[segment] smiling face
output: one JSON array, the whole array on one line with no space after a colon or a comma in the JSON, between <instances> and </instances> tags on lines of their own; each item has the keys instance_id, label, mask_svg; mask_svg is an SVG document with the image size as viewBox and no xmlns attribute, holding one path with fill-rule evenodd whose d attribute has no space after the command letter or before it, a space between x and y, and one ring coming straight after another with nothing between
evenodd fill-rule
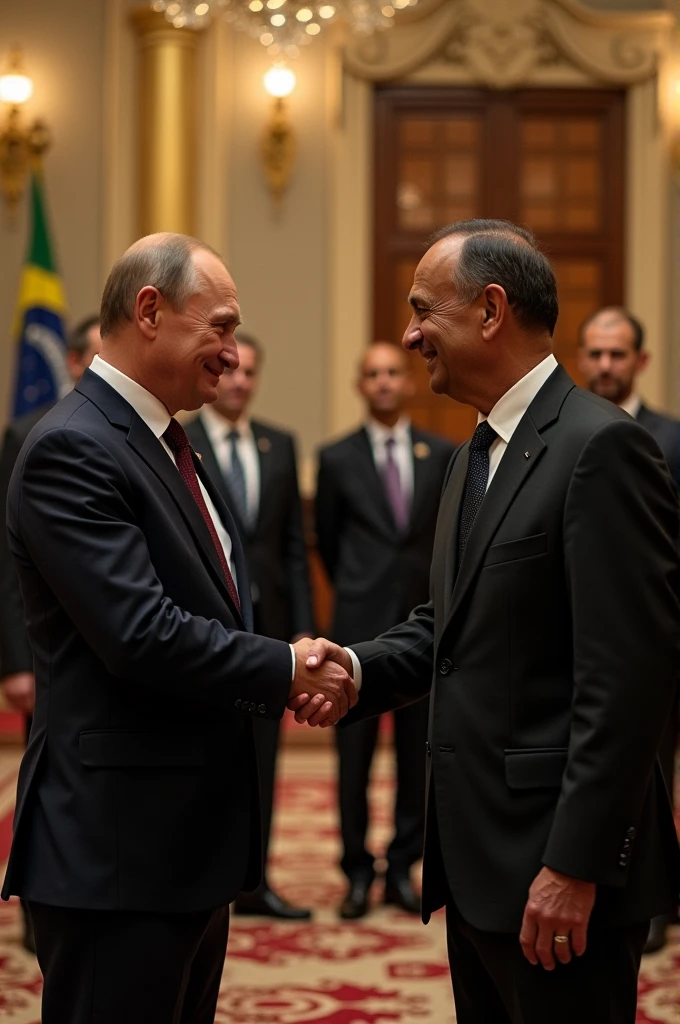
<instances>
[{"instance_id":1,"label":"smiling face","mask_svg":"<svg viewBox=\"0 0 680 1024\"><path fill-rule=\"evenodd\" d=\"M154 386L152 390L164 403L172 415L179 410L191 411L216 400L221 376L226 370L238 367L239 359L234 331L241 321L237 292L233 280L219 258L206 250L196 250L192 257L196 273L196 290L187 299L181 311L176 311L160 297L155 317L155 336L149 350L149 358L153 360Z\"/></svg>"},{"instance_id":2,"label":"smiling face","mask_svg":"<svg viewBox=\"0 0 680 1024\"><path fill-rule=\"evenodd\" d=\"M426 361L431 390L438 394L445 394L461 402L473 404L476 396L473 382L484 370L485 347L481 335L486 305L484 294L471 303L460 298L453 282L461 248L466 238L459 235L450 235L434 244L424 255L416 270L409 300L413 312L401 344L408 350L417 350Z\"/></svg>"},{"instance_id":3,"label":"smiling face","mask_svg":"<svg viewBox=\"0 0 680 1024\"><path fill-rule=\"evenodd\" d=\"M214 408L232 422L236 422L246 411L255 394L259 380L258 355L252 346L245 343L237 342L238 362L237 367L226 370L219 383L218 390L218 396Z\"/></svg>"}]
</instances>

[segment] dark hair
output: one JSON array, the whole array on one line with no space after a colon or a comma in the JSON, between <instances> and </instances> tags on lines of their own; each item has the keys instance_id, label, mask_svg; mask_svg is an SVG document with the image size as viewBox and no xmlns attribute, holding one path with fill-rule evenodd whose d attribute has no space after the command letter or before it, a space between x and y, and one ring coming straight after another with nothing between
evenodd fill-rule
<instances>
[{"instance_id":1,"label":"dark hair","mask_svg":"<svg viewBox=\"0 0 680 1024\"><path fill-rule=\"evenodd\" d=\"M488 284L497 284L505 290L509 304L519 323L525 328L545 330L552 336L559 312L556 281L552 268L545 255L539 249L535 238L531 232L509 221L486 219L473 219L453 223L437 231L428 241L428 248L444 238L454 235L466 236L462 246L453 282L463 301L474 302Z\"/></svg>"},{"instance_id":2,"label":"dark hair","mask_svg":"<svg viewBox=\"0 0 680 1024\"><path fill-rule=\"evenodd\" d=\"M643 349L645 340L645 330L641 322L623 307L613 306L607 306L599 309L590 315L581 325L579 329L578 338L579 346L583 345L585 340L585 331L599 318L603 315L608 313L612 314L614 320L625 322L631 327L633 334L633 345L636 352L640 352Z\"/></svg>"},{"instance_id":3,"label":"dark hair","mask_svg":"<svg viewBox=\"0 0 680 1024\"><path fill-rule=\"evenodd\" d=\"M126 321L132 321L136 298L140 290L146 286L155 287L175 310L181 311L186 301L198 288L199 277L192 258L195 251L201 250L210 252L221 260L221 256L211 247L190 236L173 233L162 233L155 236L146 236L133 245L114 263L104 289L101 306L101 333L103 337L115 332Z\"/></svg>"},{"instance_id":4,"label":"dark hair","mask_svg":"<svg viewBox=\"0 0 680 1024\"><path fill-rule=\"evenodd\" d=\"M81 357L85 354L89 347L90 343L88 336L90 330L94 327L100 327L100 317L97 315L90 315L78 322L72 329L68 335L67 340L67 350L74 352Z\"/></svg>"},{"instance_id":5,"label":"dark hair","mask_svg":"<svg viewBox=\"0 0 680 1024\"><path fill-rule=\"evenodd\" d=\"M264 359L264 350L262 344L252 335L238 328L235 332L235 336L238 343L252 348L255 354L258 366L261 364Z\"/></svg>"}]
</instances>

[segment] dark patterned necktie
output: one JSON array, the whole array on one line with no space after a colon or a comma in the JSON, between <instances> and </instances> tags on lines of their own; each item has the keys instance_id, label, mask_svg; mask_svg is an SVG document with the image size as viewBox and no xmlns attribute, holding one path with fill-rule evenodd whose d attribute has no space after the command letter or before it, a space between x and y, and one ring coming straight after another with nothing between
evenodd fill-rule
<instances>
[{"instance_id":1,"label":"dark patterned necktie","mask_svg":"<svg viewBox=\"0 0 680 1024\"><path fill-rule=\"evenodd\" d=\"M486 493L489 474L489 448L498 435L486 421L482 421L477 427L469 444L469 457L464 496L460 518L458 552L458 566L460 564L469 535Z\"/></svg>"},{"instance_id":2,"label":"dark patterned necktie","mask_svg":"<svg viewBox=\"0 0 680 1024\"><path fill-rule=\"evenodd\" d=\"M247 498L247 487L244 467L238 449L238 442L241 436L237 428L233 428L227 433L227 438L230 444L230 458L227 470L229 487L230 492L234 500L237 510L242 522L248 530L251 524Z\"/></svg>"},{"instance_id":3,"label":"dark patterned necktie","mask_svg":"<svg viewBox=\"0 0 680 1024\"><path fill-rule=\"evenodd\" d=\"M394 450L396 443L394 437L389 437L385 443L387 457L383 469L383 479L386 492L397 529L401 532L405 531L408 525L409 511L400 476L399 468L394 457Z\"/></svg>"},{"instance_id":4,"label":"dark patterned necktie","mask_svg":"<svg viewBox=\"0 0 680 1024\"><path fill-rule=\"evenodd\" d=\"M180 423L173 418L163 436L174 456L177 467L204 519L212 540L225 577L228 591L236 607L240 611L240 600L223 547L220 541L215 525L206 505L199 483L193 459L191 446L184 430Z\"/></svg>"}]
</instances>

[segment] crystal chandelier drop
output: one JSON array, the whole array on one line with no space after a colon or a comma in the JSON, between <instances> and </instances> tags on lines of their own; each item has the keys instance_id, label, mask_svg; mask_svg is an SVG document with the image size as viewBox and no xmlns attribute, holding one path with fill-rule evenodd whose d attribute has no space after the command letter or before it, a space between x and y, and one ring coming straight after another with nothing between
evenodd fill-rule
<instances>
[{"instance_id":1,"label":"crystal chandelier drop","mask_svg":"<svg viewBox=\"0 0 680 1024\"><path fill-rule=\"evenodd\" d=\"M339 18L343 19L354 33L368 35L376 30L389 28L392 24L397 10L415 5L419 0L309 0L206 0L198 3L194 0L156 0L151 5L155 11L164 13L167 19L176 27L200 28L207 24L211 16L220 15L229 23L260 41L272 57L298 57L301 48L318 36L324 26Z\"/></svg>"}]
</instances>

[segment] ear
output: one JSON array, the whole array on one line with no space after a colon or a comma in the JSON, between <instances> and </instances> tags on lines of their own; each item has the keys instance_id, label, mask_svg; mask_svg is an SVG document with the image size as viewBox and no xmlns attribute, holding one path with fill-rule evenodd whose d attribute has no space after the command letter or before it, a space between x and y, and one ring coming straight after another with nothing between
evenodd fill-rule
<instances>
[{"instance_id":1,"label":"ear","mask_svg":"<svg viewBox=\"0 0 680 1024\"><path fill-rule=\"evenodd\" d=\"M637 373L641 373L645 370L649 363L651 357L648 351L644 349L637 354L636 369Z\"/></svg>"},{"instance_id":2,"label":"ear","mask_svg":"<svg viewBox=\"0 0 680 1024\"><path fill-rule=\"evenodd\" d=\"M160 310L165 306L165 301L159 290L152 286L145 286L138 294L136 299L133 319L144 337L148 340L155 340L158 328L158 317Z\"/></svg>"},{"instance_id":3,"label":"ear","mask_svg":"<svg viewBox=\"0 0 680 1024\"><path fill-rule=\"evenodd\" d=\"M479 300L483 315L482 326L482 334L485 340L490 341L494 340L499 330L506 321L509 314L509 305L505 291L500 285L490 284L484 288Z\"/></svg>"},{"instance_id":4,"label":"ear","mask_svg":"<svg viewBox=\"0 0 680 1024\"><path fill-rule=\"evenodd\" d=\"M67 366L70 376L75 383L84 372L79 354L74 350L71 349L66 352Z\"/></svg>"}]
</instances>

